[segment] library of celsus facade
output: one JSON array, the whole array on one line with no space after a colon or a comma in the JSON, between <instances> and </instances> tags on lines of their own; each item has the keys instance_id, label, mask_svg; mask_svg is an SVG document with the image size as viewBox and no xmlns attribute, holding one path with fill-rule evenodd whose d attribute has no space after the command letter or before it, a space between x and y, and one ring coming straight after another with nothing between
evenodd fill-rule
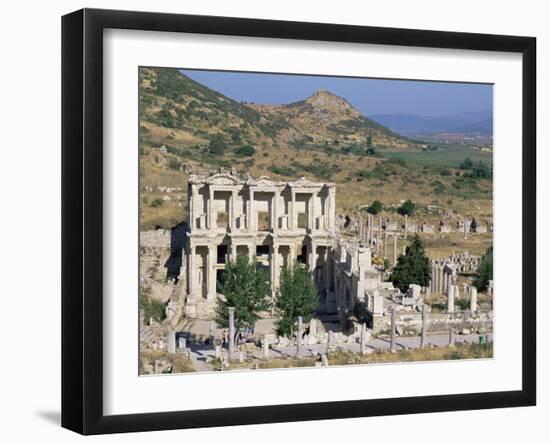
<instances>
[{"instance_id":1,"label":"library of celsus facade","mask_svg":"<svg viewBox=\"0 0 550 443\"><path fill-rule=\"evenodd\" d=\"M276 295L282 267L289 267L296 261L303 263L309 270L321 294L327 294L333 285L334 263L329 259L335 240L335 185L331 183L316 183L304 179L288 182L273 181L266 177L255 179L227 172L222 172L211 175L205 174L190 175L188 187L189 221L186 246L187 299L185 305L185 313L188 318L212 319L217 295L217 283L224 271L226 263L239 255L247 255L268 272L270 277L272 298Z\"/></svg>"}]
</instances>

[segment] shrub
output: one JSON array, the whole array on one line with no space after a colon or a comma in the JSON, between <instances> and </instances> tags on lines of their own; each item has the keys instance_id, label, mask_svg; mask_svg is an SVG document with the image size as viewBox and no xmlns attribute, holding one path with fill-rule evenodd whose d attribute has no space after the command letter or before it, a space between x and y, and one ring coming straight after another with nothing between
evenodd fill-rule
<instances>
[{"instance_id":1,"label":"shrub","mask_svg":"<svg viewBox=\"0 0 550 443\"><path fill-rule=\"evenodd\" d=\"M293 177L297 172L292 168L283 166L272 165L267 168L267 169L272 172L278 175Z\"/></svg>"},{"instance_id":2,"label":"shrub","mask_svg":"<svg viewBox=\"0 0 550 443\"><path fill-rule=\"evenodd\" d=\"M469 309L470 301L466 298L459 298L455 300L455 304L462 310L466 310Z\"/></svg>"},{"instance_id":3,"label":"shrub","mask_svg":"<svg viewBox=\"0 0 550 443\"><path fill-rule=\"evenodd\" d=\"M164 303L151 299L144 294L140 294L139 301L140 308L144 311L144 318L146 323L149 324L149 320L152 319L159 322L165 319L165 307Z\"/></svg>"},{"instance_id":4,"label":"shrub","mask_svg":"<svg viewBox=\"0 0 550 443\"><path fill-rule=\"evenodd\" d=\"M153 207L158 207L162 205L163 204L163 200L159 198L155 198L155 199L151 201L150 206Z\"/></svg>"},{"instance_id":5,"label":"shrub","mask_svg":"<svg viewBox=\"0 0 550 443\"><path fill-rule=\"evenodd\" d=\"M252 157L256 153L256 149L253 146L249 145L244 145L246 146L241 146L235 149L235 154L242 157Z\"/></svg>"},{"instance_id":6,"label":"shrub","mask_svg":"<svg viewBox=\"0 0 550 443\"><path fill-rule=\"evenodd\" d=\"M375 200L369 207L367 211L371 214L376 215L381 212L383 208L383 204L378 200Z\"/></svg>"},{"instance_id":7,"label":"shrub","mask_svg":"<svg viewBox=\"0 0 550 443\"><path fill-rule=\"evenodd\" d=\"M226 144L224 138L219 134L215 134L210 140L208 147L208 152L212 154L217 155L223 156L224 153L226 148Z\"/></svg>"},{"instance_id":8,"label":"shrub","mask_svg":"<svg viewBox=\"0 0 550 443\"><path fill-rule=\"evenodd\" d=\"M168 163L168 167L173 170L179 171L181 167L181 164L177 159L171 158Z\"/></svg>"}]
</instances>

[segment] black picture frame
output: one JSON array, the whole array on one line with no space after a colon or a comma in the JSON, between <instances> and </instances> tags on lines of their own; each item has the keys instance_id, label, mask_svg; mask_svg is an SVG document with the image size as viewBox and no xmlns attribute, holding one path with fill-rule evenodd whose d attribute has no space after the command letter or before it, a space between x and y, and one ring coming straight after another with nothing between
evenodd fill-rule
<instances>
[{"instance_id":1,"label":"black picture frame","mask_svg":"<svg viewBox=\"0 0 550 443\"><path fill-rule=\"evenodd\" d=\"M327 419L526 406L536 405L536 38L402 29L205 16L84 9L64 16L62 20L62 426L82 434L94 434ZM434 48L446 48L517 53L522 54L523 75L522 122L523 225L522 240L522 390L512 391L298 404L291 404L107 416L103 412L103 302L102 298L103 272L103 146L103 31L108 28L307 40Z\"/></svg>"}]
</instances>

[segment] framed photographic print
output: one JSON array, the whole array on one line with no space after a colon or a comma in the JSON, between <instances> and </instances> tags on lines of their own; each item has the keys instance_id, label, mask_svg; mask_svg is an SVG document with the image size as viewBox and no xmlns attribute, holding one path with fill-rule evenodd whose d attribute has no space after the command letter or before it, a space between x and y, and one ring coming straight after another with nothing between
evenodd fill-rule
<instances>
[{"instance_id":1,"label":"framed photographic print","mask_svg":"<svg viewBox=\"0 0 550 443\"><path fill-rule=\"evenodd\" d=\"M84 9L62 17L63 188L62 426L84 434L123 432L535 405L536 397L535 50L535 38L246 19Z\"/></svg>"}]
</instances>

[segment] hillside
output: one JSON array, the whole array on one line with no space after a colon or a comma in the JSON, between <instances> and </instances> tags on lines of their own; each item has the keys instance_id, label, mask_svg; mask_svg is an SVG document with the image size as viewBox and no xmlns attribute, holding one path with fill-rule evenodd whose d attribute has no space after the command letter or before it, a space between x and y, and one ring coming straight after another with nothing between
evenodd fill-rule
<instances>
[{"instance_id":1,"label":"hillside","mask_svg":"<svg viewBox=\"0 0 550 443\"><path fill-rule=\"evenodd\" d=\"M191 171L222 167L231 168L257 176L266 175L275 179L290 180L303 176L316 180L337 182L337 212L353 212L377 199L388 205L410 198L421 205L438 204L456 213L465 213L485 217L491 215L492 185L491 180L473 180L456 166L425 163L385 157L391 153L406 152L411 156L425 148L365 117L344 99L326 91L319 91L304 100L286 105L261 105L240 103L198 83L173 68L141 68L140 73L140 146L141 228L170 227L186 218L187 178ZM438 217L426 212L425 217Z\"/></svg>"}]
</instances>

